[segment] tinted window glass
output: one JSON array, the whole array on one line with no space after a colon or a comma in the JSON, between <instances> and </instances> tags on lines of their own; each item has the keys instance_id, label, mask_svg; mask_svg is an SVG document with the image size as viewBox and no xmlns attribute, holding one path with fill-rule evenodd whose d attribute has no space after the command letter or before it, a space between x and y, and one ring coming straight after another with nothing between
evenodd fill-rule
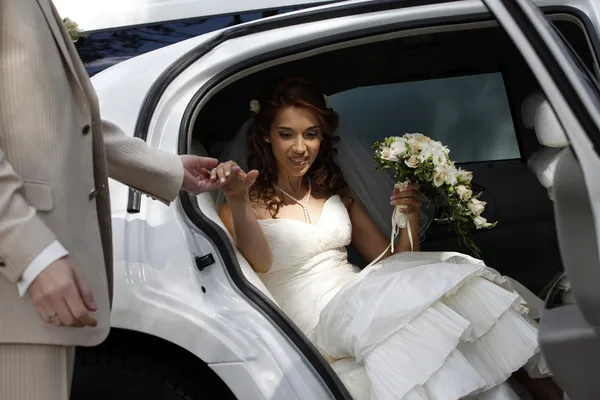
<instances>
[{"instance_id":1,"label":"tinted window glass","mask_svg":"<svg viewBox=\"0 0 600 400\"><path fill-rule=\"evenodd\" d=\"M355 88L331 96L330 104L340 115L340 135L353 134L367 146L388 136L414 132L420 132L447 145L451 150L450 156L456 163L477 162L520 158L520 151L501 72L444 78Z\"/></svg>"},{"instance_id":2,"label":"tinted window glass","mask_svg":"<svg viewBox=\"0 0 600 400\"><path fill-rule=\"evenodd\" d=\"M201 18L143 26L91 33L79 39L75 44L78 52L90 76L95 74L113 65L132 57L209 32L266 17L296 10L303 7L297 7L260 12L253 12L209 18Z\"/></svg>"}]
</instances>

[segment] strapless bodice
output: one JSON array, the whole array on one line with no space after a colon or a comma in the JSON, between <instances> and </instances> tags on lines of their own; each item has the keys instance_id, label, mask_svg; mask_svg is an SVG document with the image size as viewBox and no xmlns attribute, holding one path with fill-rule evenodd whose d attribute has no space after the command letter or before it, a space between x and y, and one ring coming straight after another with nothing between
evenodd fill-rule
<instances>
[{"instance_id":1,"label":"strapless bodice","mask_svg":"<svg viewBox=\"0 0 600 400\"><path fill-rule=\"evenodd\" d=\"M273 263L269 272L259 276L284 311L302 330L305 334L310 335L318 319L318 313L327 303L341 288L347 282L354 277L358 270L347 262L346 246L351 243L352 230L351 223L347 210L340 197L336 195L326 200L319 221L314 224L284 218L261 220L259 222L270 245L273 256Z\"/></svg>"}]
</instances>

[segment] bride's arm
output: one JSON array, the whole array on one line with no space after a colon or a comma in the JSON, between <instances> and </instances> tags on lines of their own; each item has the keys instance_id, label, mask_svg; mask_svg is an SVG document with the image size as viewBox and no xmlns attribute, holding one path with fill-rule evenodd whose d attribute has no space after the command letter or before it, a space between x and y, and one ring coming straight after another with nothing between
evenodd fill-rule
<instances>
[{"instance_id":1,"label":"bride's arm","mask_svg":"<svg viewBox=\"0 0 600 400\"><path fill-rule=\"evenodd\" d=\"M272 252L265 236L259 224L248 195L248 190L255 181L259 171L253 170L246 173L240 170L232 179L226 180L233 172L234 162L229 161L221 164L211 171L212 180L220 179L223 184L220 189L224 193L227 203L220 208L219 215L225 226L233 238L238 248L248 262L257 273L264 273L270 270L272 263Z\"/></svg>"},{"instance_id":2,"label":"bride's arm","mask_svg":"<svg viewBox=\"0 0 600 400\"><path fill-rule=\"evenodd\" d=\"M349 213L352 225L352 244L368 263L376 258L388 247L390 238L382 233L370 217L360 202L355 199L353 199L348 208ZM410 222L410 226L413 237L414 251L419 251L419 227L418 214L409 215ZM406 251L410 251L410 243L408 235L408 230L405 228L401 230L399 243L395 246L395 253ZM391 249L388 249L382 259L391 255Z\"/></svg>"},{"instance_id":3,"label":"bride's arm","mask_svg":"<svg viewBox=\"0 0 600 400\"><path fill-rule=\"evenodd\" d=\"M245 196L231 196L227 197L227 203L222 205L219 211L219 215L227 229L234 239L236 245L248 262L257 273L264 273L270 270L272 262L272 253L270 247L262 229L259 224L247 193Z\"/></svg>"}]
</instances>

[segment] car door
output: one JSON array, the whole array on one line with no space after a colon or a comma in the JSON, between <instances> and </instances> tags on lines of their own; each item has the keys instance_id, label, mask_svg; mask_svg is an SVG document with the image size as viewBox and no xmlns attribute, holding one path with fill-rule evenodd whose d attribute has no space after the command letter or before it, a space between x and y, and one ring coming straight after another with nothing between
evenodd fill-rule
<instances>
[{"instance_id":1,"label":"car door","mask_svg":"<svg viewBox=\"0 0 600 400\"><path fill-rule=\"evenodd\" d=\"M571 145L562 152L557 166L554 185L555 194L554 207L560 251L566 274L570 280L576 303L545 310L541 322L539 337L542 350L556 379L572 400L596 398L600 388L597 372L600 364L600 274L598 231L600 224L600 120L600 94L598 82L568 47L539 10L530 0L484 0L518 48L535 74Z\"/></svg>"}]
</instances>

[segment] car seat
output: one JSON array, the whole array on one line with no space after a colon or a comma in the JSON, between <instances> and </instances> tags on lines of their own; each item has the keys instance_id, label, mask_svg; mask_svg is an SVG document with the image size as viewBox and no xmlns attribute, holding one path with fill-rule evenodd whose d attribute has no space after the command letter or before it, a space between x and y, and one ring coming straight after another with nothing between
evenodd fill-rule
<instances>
[{"instance_id":1,"label":"car seat","mask_svg":"<svg viewBox=\"0 0 600 400\"><path fill-rule=\"evenodd\" d=\"M553 191L555 172L559 158L564 149L569 146L568 139L550 104L542 94L534 93L523 100L521 111L523 124L526 128L534 131L538 141L542 147L533 154L527 161L528 166L535 175L542 186L548 190L549 199L554 200ZM572 296L568 279L563 274L555 286L562 292L561 298L562 304L574 304L575 300Z\"/></svg>"},{"instance_id":2,"label":"car seat","mask_svg":"<svg viewBox=\"0 0 600 400\"><path fill-rule=\"evenodd\" d=\"M542 145L542 148L535 152L527 161L529 167L539 180L540 184L548 190L549 197L553 200L552 190L554 179L555 170L559 156L563 149L569 145L567 138L552 108L543 95L535 93L529 96L522 102L522 118L524 126L528 129L534 130L539 143Z\"/></svg>"}]
</instances>

